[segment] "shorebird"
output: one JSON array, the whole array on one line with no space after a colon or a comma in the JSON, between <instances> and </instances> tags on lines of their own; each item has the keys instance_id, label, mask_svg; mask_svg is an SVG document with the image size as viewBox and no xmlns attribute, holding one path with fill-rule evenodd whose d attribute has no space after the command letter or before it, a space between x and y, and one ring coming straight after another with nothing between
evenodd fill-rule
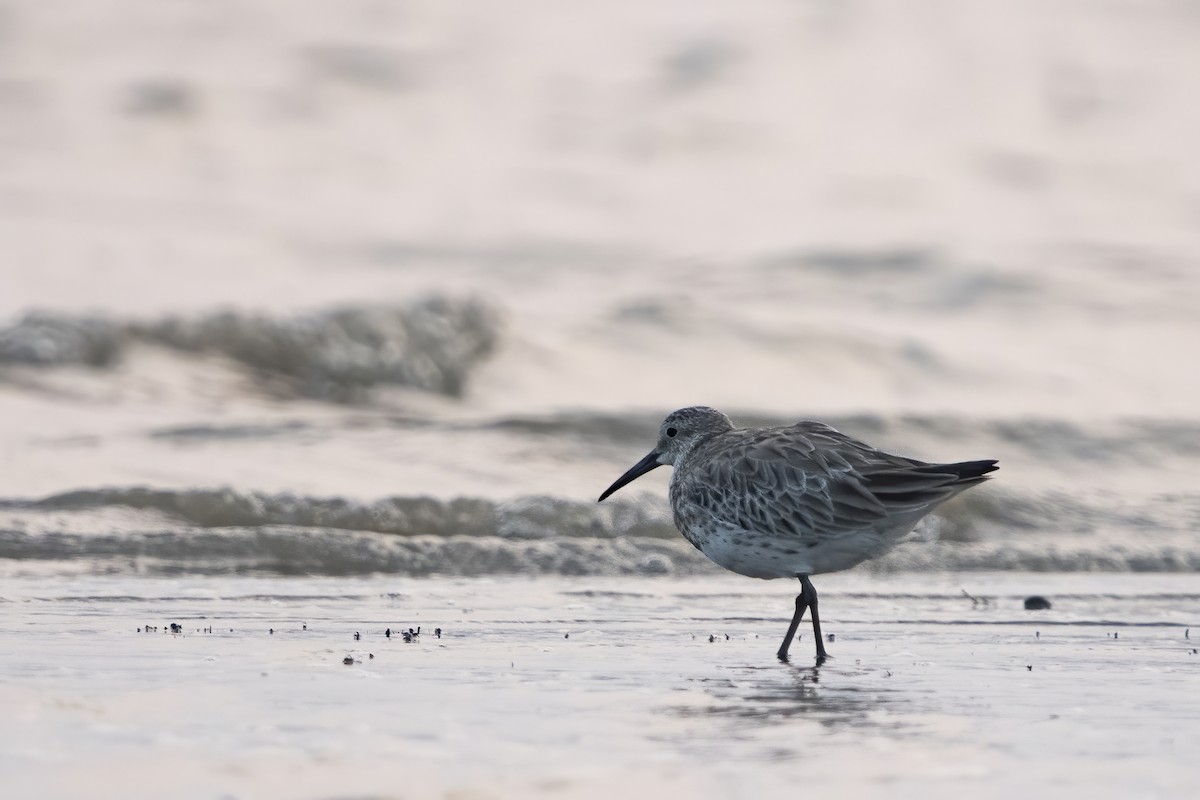
<instances>
[{"instance_id":1,"label":"shorebird","mask_svg":"<svg viewBox=\"0 0 1200 800\"><path fill-rule=\"evenodd\" d=\"M801 584L793 618L776 656L786 663L790 646L806 610L810 610L818 665L827 658L820 627L817 594L809 576L843 570L887 552L936 506L982 481L998 467L995 459L942 464L925 462L881 451L819 422L805 421L789 426L737 429L726 415L710 407L698 406L675 410L662 421L656 447L600 495L601 501L642 475L662 465L674 466L669 492L675 525L686 539L719 566L740 574L761 579L796 578Z\"/></svg>"}]
</instances>

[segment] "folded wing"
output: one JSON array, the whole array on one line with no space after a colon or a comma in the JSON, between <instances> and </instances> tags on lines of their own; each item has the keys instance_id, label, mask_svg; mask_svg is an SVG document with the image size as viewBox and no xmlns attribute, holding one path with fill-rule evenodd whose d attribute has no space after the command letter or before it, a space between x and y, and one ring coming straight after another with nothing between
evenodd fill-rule
<instances>
[{"instance_id":1,"label":"folded wing","mask_svg":"<svg viewBox=\"0 0 1200 800\"><path fill-rule=\"evenodd\" d=\"M820 423L805 422L782 430L751 431L725 443L719 457L699 459L696 468L682 475L674 488L682 513L706 517L730 528L771 533L794 539L799 546L815 546L831 538L913 524L936 506L982 480L998 466L991 460L943 464L931 464L880 451Z\"/></svg>"}]
</instances>

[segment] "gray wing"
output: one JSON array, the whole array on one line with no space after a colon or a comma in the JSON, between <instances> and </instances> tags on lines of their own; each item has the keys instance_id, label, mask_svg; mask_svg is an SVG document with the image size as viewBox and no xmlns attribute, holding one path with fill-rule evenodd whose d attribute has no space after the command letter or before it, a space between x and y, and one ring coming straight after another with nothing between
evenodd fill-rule
<instances>
[{"instance_id":1,"label":"gray wing","mask_svg":"<svg viewBox=\"0 0 1200 800\"><path fill-rule=\"evenodd\" d=\"M984 478L961 473L966 465L936 465L889 454L851 438L823 424L806 422L788 428L737 432L738 436L716 443L714 449L683 472L674 488L682 515L698 514L735 529L776 533L808 547L849 533L878 531L914 522L938 504ZM973 465L995 464L991 462L969 462Z\"/></svg>"}]
</instances>

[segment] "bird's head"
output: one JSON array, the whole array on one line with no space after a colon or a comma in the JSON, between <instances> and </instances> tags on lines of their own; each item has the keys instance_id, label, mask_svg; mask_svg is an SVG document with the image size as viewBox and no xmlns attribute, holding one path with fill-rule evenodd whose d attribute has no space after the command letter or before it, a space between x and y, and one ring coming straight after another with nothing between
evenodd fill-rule
<instances>
[{"instance_id":1,"label":"bird's head","mask_svg":"<svg viewBox=\"0 0 1200 800\"><path fill-rule=\"evenodd\" d=\"M733 429L733 424L725 414L707 406L694 406L677 410L669 414L660 425L658 439L655 449L614 482L600 497L601 501L642 475L662 465L678 466L699 443L713 436Z\"/></svg>"}]
</instances>

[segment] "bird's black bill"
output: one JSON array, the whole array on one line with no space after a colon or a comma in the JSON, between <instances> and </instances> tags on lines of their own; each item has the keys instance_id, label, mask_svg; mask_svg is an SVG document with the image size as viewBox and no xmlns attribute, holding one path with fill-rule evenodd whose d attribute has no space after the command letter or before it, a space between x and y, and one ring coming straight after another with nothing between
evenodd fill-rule
<instances>
[{"instance_id":1,"label":"bird's black bill","mask_svg":"<svg viewBox=\"0 0 1200 800\"><path fill-rule=\"evenodd\" d=\"M661 465L658 461L659 452L653 451L627 471L600 495L598 502L602 501L621 488L636 479Z\"/></svg>"}]
</instances>

